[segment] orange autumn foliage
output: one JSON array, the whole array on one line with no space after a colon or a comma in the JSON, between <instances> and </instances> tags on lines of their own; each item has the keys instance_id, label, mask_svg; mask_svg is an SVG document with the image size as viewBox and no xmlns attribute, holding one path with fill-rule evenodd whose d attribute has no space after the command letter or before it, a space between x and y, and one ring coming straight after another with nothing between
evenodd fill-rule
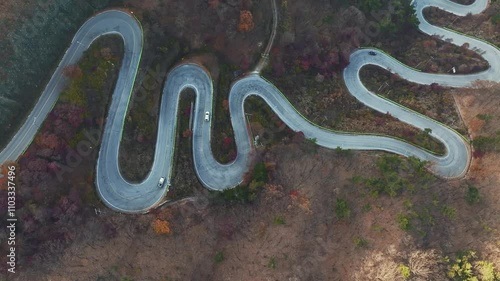
<instances>
[{"instance_id":1,"label":"orange autumn foliage","mask_svg":"<svg viewBox=\"0 0 500 281\"><path fill-rule=\"evenodd\" d=\"M17 171L17 167L16 163L11 161L8 161L0 165L0 190L7 190L7 185L9 168L7 167L12 166L16 166L16 173Z\"/></svg>"},{"instance_id":2,"label":"orange autumn foliage","mask_svg":"<svg viewBox=\"0 0 500 281\"><path fill-rule=\"evenodd\" d=\"M223 107L225 111L229 111L229 103L227 99L224 99L223 102Z\"/></svg>"},{"instance_id":3,"label":"orange autumn foliage","mask_svg":"<svg viewBox=\"0 0 500 281\"><path fill-rule=\"evenodd\" d=\"M294 190L290 193L290 197L295 205L299 207L307 213L310 214L312 214L311 206L310 201L306 196L299 193L299 191L295 190Z\"/></svg>"},{"instance_id":4,"label":"orange autumn foliage","mask_svg":"<svg viewBox=\"0 0 500 281\"><path fill-rule=\"evenodd\" d=\"M161 235L166 234L170 234L171 232L170 226L168 222L160 219L155 219L152 225L153 229L157 235L158 234Z\"/></svg>"},{"instance_id":5,"label":"orange autumn foliage","mask_svg":"<svg viewBox=\"0 0 500 281\"><path fill-rule=\"evenodd\" d=\"M253 17L251 12L247 10L244 10L240 11L240 21L238 27L238 31L242 32L246 32L251 31L254 27Z\"/></svg>"},{"instance_id":6,"label":"orange autumn foliage","mask_svg":"<svg viewBox=\"0 0 500 281\"><path fill-rule=\"evenodd\" d=\"M0 178L0 190L6 190L7 188L7 172L8 172L4 166L1 167Z\"/></svg>"},{"instance_id":7,"label":"orange autumn foliage","mask_svg":"<svg viewBox=\"0 0 500 281\"><path fill-rule=\"evenodd\" d=\"M76 65L68 65L70 66L66 66L63 70L63 75L71 79L76 79L82 77L83 73L80 67Z\"/></svg>"},{"instance_id":8,"label":"orange autumn foliage","mask_svg":"<svg viewBox=\"0 0 500 281\"><path fill-rule=\"evenodd\" d=\"M210 8L217 8L217 5L218 7L220 1L218 0L208 0L208 4Z\"/></svg>"}]
</instances>

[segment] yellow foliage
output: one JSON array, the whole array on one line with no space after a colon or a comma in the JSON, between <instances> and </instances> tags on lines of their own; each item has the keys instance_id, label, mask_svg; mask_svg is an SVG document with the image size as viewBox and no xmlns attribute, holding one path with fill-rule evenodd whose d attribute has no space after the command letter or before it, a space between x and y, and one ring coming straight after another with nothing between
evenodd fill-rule
<instances>
[{"instance_id":1,"label":"yellow foliage","mask_svg":"<svg viewBox=\"0 0 500 281\"><path fill-rule=\"evenodd\" d=\"M82 88L81 78L71 82L71 83L65 90L62 94L61 96L61 100L64 101L68 102L72 104L84 107L87 105L85 94Z\"/></svg>"}]
</instances>

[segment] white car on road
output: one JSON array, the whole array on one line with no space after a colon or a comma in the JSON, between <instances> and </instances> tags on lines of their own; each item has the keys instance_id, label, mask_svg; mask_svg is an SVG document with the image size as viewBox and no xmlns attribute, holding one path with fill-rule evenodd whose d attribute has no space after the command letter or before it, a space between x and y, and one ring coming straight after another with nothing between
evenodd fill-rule
<instances>
[{"instance_id":1,"label":"white car on road","mask_svg":"<svg viewBox=\"0 0 500 281\"><path fill-rule=\"evenodd\" d=\"M166 177L162 177L159 179L158 186L157 184L158 188L162 188L164 184L165 178Z\"/></svg>"}]
</instances>

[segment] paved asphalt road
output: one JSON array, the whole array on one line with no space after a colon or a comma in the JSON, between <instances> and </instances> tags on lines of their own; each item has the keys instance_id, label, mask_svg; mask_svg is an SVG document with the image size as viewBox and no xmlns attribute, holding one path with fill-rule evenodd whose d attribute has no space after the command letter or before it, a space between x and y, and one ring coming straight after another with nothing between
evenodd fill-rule
<instances>
[{"instance_id":1,"label":"paved asphalt road","mask_svg":"<svg viewBox=\"0 0 500 281\"><path fill-rule=\"evenodd\" d=\"M118 157L124 122L143 47L143 35L139 23L130 15L120 11L107 11L92 18L81 27L26 122L0 154L0 163L9 160L16 160L30 144L42 122L53 107L66 82L62 72L65 66L75 64L93 41L99 37L108 34L118 34L123 38L125 49L123 61L109 111L101 143L97 167L96 183L98 194L105 204L114 210L127 213L142 213L159 204L163 199L168 188L157 188L159 177L166 177L165 186L169 186L175 143L176 122L179 98L183 89L190 88L196 92L193 133L193 154L196 173L203 185L211 190L223 190L238 185L251 162L253 147L246 124L243 105L246 98L251 95L261 96L284 122L293 130L303 132L307 138L316 138L317 144L329 148L341 147L345 149L381 150L431 161L433 171L444 177L460 177L466 173L470 157L470 149L466 141L454 131L437 122L369 92L359 80L359 68L369 64L378 65L408 80L421 84L435 83L453 87L467 87L476 79L500 81L500 53L497 48L481 41L430 25L422 16L422 9L427 6L436 6L458 15L465 15L470 12L478 13L484 10L487 4L487 0L478 0L471 6L464 6L445 1L416 0L417 13L421 23L420 28L424 33L441 35L452 40L454 44L461 45L466 42L489 62L491 67L487 71L470 75L440 75L423 73L411 69L376 49L361 49L351 54L351 62L344 72L345 83L354 96L368 106L383 113L389 112L392 116L421 129L430 128L433 136L445 144L447 151L446 156L438 157L412 145L392 138L369 135L344 134L318 127L302 117L275 86L256 74L251 74L235 82L231 89L229 100L231 117L238 152L236 160L229 164L220 164L213 157L210 146L211 122L204 121L204 113L213 109L213 87L211 78L206 70L195 64L183 64L176 67L169 73L162 95L157 142L151 171L142 183L134 184L127 182L120 173Z\"/></svg>"}]
</instances>

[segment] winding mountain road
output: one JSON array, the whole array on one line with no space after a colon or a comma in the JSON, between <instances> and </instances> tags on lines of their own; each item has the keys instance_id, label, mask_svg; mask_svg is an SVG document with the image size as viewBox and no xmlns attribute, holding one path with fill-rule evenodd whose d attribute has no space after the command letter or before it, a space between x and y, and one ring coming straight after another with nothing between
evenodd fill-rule
<instances>
[{"instance_id":1,"label":"winding mountain road","mask_svg":"<svg viewBox=\"0 0 500 281\"><path fill-rule=\"evenodd\" d=\"M274 85L255 73L249 75L235 82L232 86L229 98L230 111L237 149L237 158L230 164L221 164L215 160L210 148L211 122L204 121L204 112L213 110L213 86L211 77L205 69L196 64L182 64L170 71L163 89L154 161L149 174L143 182L136 184L127 182L119 171L119 150L126 115L143 47L143 34L140 24L130 14L115 10L104 12L93 17L80 28L36 105L25 123L0 154L0 163L10 160L16 160L29 146L41 124L53 107L66 82L62 72L65 66L75 64L95 39L107 34L117 34L124 40L124 56L103 134L97 164L96 185L99 196L106 205L117 211L128 213L143 213L161 203L168 189L156 187L159 179L164 176L169 187L172 171L179 100L182 90L188 88L193 89L196 95L193 130L193 152L195 172L204 186L213 190L222 190L234 187L240 183L251 161L252 143L245 123L244 102L248 96L255 95L264 99L274 112L294 131L302 131L307 138L316 138L317 144L324 147L365 150L382 150L406 156L413 156L433 162L431 169L440 176L452 178L462 176L467 172L470 155L470 149L466 140L457 133L444 125L368 91L359 78L359 72L362 67L369 64L380 66L410 81L421 84L437 83L441 85L455 87L466 87L476 80L500 81L500 51L490 44L431 25L423 18L422 9L428 6L435 6L458 15L481 12L487 7L487 0L478 0L472 6L464 6L445 1L415 0L421 30L430 35L436 34L452 39L454 44L461 45L466 42L489 62L490 68L483 72L470 75L439 75L420 72L403 65L379 50L361 49L351 54L351 62L344 72L344 80L350 92L364 104L383 113L389 112L392 116L421 129L430 128L433 136L443 142L448 153L440 157L402 141L388 137L339 133L314 125L303 117ZM375 56L368 53L375 52Z\"/></svg>"}]
</instances>

